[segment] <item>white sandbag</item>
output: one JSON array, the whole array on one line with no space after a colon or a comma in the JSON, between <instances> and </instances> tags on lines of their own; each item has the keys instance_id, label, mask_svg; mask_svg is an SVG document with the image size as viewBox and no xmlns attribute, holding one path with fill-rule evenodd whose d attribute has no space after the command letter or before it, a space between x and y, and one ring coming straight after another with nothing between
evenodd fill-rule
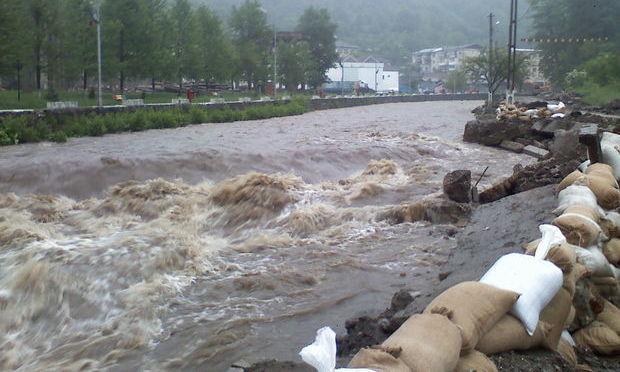
<instances>
[{"instance_id":1,"label":"white sandbag","mask_svg":"<svg viewBox=\"0 0 620 372\"><path fill-rule=\"evenodd\" d=\"M566 107L564 103L562 102L557 103L559 104L548 104L547 106L548 110L554 113L562 112Z\"/></svg>"},{"instance_id":2,"label":"white sandbag","mask_svg":"<svg viewBox=\"0 0 620 372\"><path fill-rule=\"evenodd\" d=\"M366 372L375 372L368 369L354 369L348 368L336 369L336 346L335 333L330 327L325 327L318 330L314 343L303 348L299 354L303 360L305 362L315 368L319 372L345 372L349 371Z\"/></svg>"},{"instance_id":3,"label":"white sandbag","mask_svg":"<svg viewBox=\"0 0 620 372\"><path fill-rule=\"evenodd\" d=\"M578 205L584 205L598 211L600 217L604 217L604 211L599 206L595 195L587 186L577 185L571 185L558 193L559 206L552 212L558 215L562 214L568 207Z\"/></svg>"},{"instance_id":4,"label":"white sandbag","mask_svg":"<svg viewBox=\"0 0 620 372\"><path fill-rule=\"evenodd\" d=\"M583 173L585 173L586 169L590 166L591 163L590 160L586 160L578 166L578 170Z\"/></svg>"},{"instance_id":5,"label":"white sandbag","mask_svg":"<svg viewBox=\"0 0 620 372\"><path fill-rule=\"evenodd\" d=\"M566 239L558 227L551 225L545 224L539 226L539 230L542 235L542 237L538 245L534 256L538 259L543 260L546 258L548 253L552 246L566 243Z\"/></svg>"},{"instance_id":6,"label":"white sandbag","mask_svg":"<svg viewBox=\"0 0 620 372\"><path fill-rule=\"evenodd\" d=\"M563 113L556 113L550 116L553 118L564 118L565 116L565 114Z\"/></svg>"},{"instance_id":7,"label":"white sandbag","mask_svg":"<svg viewBox=\"0 0 620 372\"><path fill-rule=\"evenodd\" d=\"M502 289L513 291L521 295L511 309L511 313L523 323L529 334L533 335L538 324L540 313L556 294L563 284L563 272L551 262L527 255L513 253L501 257L479 281Z\"/></svg>"},{"instance_id":8,"label":"white sandbag","mask_svg":"<svg viewBox=\"0 0 620 372\"><path fill-rule=\"evenodd\" d=\"M604 218L610 221L616 226L620 227L620 213L615 212L611 211L612 212L607 212Z\"/></svg>"},{"instance_id":9,"label":"white sandbag","mask_svg":"<svg viewBox=\"0 0 620 372\"><path fill-rule=\"evenodd\" d=\"M613 169L613 173L616 179L620 179L620 135L609 132L604 132L601 138L601 142L602 158L603 163L610 165Z\"/></svg>"},{"instance_id":10,"label":"white sandbag","mask_svg":"<svg viewBox=\"0 0 620 372\"><path fill-rule=\"evenodd\" d=\"M575 251L577 255L577 261L586 267L592 276L603 277L614 276L614 271L611 264L608 261L602 252L597 246L587 248L575 247Z\"/></svg>"},{"instance_id":11,"label":"white sandbag","mask_svg":"<svg viewBox=\"0 0 620 372\"><path fill-rule=\"evenodd\" d=\"M561 335L561 339L565 340L567 343L573 347L577 346L576 345L576 344L570 333L569 334L568 330L564 330Z\"/></svg>"}]
</instances>

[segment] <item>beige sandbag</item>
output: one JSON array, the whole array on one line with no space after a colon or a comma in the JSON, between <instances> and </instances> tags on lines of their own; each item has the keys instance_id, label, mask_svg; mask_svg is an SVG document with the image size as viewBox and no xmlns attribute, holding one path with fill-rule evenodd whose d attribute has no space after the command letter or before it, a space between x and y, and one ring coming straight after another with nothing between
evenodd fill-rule
<instances>
[{"instance_id":1,"label":"beige sandbag","mask_svg":"<svg viewBox=\"0 0 620 372\"><path fill-rule=\"evenodd\" d=\"M458 362L462 343L461 333L458 327L444 315L434 314L419 314L411 317L381 345L391 349L403 349L398 358L402 360L413 372L436 371L453 371Z\"/></svg>"},{"instance_id":2,"label":"beige sandbag","mask_svg":"<svg viewBox=\"0 0 620 372\"><path fill-rule=\"evenodd\" d=\"M569 243L565 243L552 246L549 251L545 259L553 263L561 269L565 273L571 272L577 260L577 256L574 248ZM537 249L540 239L524 245L525 253L529 255L534 255Z\"/></svg>"},{"instance_id":3,"label":"beige sandbag","mask_svg":"<svg viewBox=\"0 0 620 372\"><path fill-rule=\"evenodd\" d=\"M556 350L560 338L570 313L572 305L572 297L567 290L561 288L551 301L542 311L540 315L540 322L546 323L550 327L545 339L545 345L552 350Z\"/></svg>"},{"instance_id":4,"label":"beige sandbag","mask_svg":"<svg viewBox=\"0 0 620 372\"><path fill-rule=\"evenodd\" d=\"M570 308L569 314L566 319L563 328L567 330L574 321L576 316L576 309L572 304Z\"/></svg>"},{"instance_id":5,"label":"beige sandbag","mask_svg":"<svg viewBox=\"0 0 620 372\"><path fill-rule=\"evenodd\" d=\"M576 181L585 185L595 194L599 205L608 210L617 208L620 204L620 190L610 184L609 180L604 177L593 175L588 175Z\"/></svg>"},{"instance_id":6,"label":"beige sandbag","mask_svg":"<svg viewBox=\"0 0 620 372\"><path fill-rule=\"evenodd\" d=\"M387 350L379 346L380 347L365 348L360 350L349 363L348 367L353 368L364 368L373 370L377 372L411 372L411 369L405 364L403 360L397 358L394 354L398 355L403 352L400 350Z\"/></svg>"},{"instance_id":7,"label":"beige sandbag","mask_svg":"<svg viewBox=\"0 0 620 372\"><path fill-rule=\"evenodd\" d=\"M503 315L507 313L519 297L517 293L500 289L480 282L463 282L446 290L431 302L426 308L424 313L444 313L448 310L452 315L451 320L462 329L462 350L465 352L473 350L481 336L488 332Z\"/></svg>"},{"instance_id":8,"label":"beige sandbag","mask_svg":"<svg viewBox=\"0 0 620 372\"><path fill-rule=\"evenodd\" d=\"M486 334L484 334L476 346L476 350L491 355L512 350L527 350L539 346L543 344L550 330L550 326L540 321L534 333L534 335L530 336L520 320L509 314L505 314Z\"/></svg>"},{"instance_id":9,"label":"beige sandbag","mask_svg":"<svg viewBox=\"0 0 620 372\"><path fill-rule=\"evenodd\" d=\"M620 335L620 310L613 304L608 301L603 300L604 307L602 312L597 315L597 320L603 323L618 334Z\"/></svg>"},{"instance_id":10,"label":"beige sandbag","mask_svg":"<svg viewBox=\"0 0 620 372\"><path fill-rule=\"evenodd\" d=\"M603 247L603 253L609 262L614 265L620 266L620 239L614 238L605 243Z\"/></svg>"},{"instance_id":11,"label":"beige sandbag","mask_svg":"<svg viewBox=\"0 0 620 372\"><path fill-rule=\"evenodd\" d=\"M567 341L561 338L558 345L557 351L565 361L569 363L572 367L576 367L578 363L577 355L572 345Z\"/></svg>"},{"instance_id":12,"label":"beige sandbag","mask_svg":"<svg viewBox=\"0 0 620 372\"><path fill-rule=\"evenodd\" d=\"M574 334L573 337L577 345L581 348L592 351L599 354L606 355L616 355L620 354L620 336L605 324L601 322L595 321L587 327L581 329Z\"/></svg>"},{"instance_id":13,"label":"beige sandbag","mask_svg":"<svg viewBox=\"0 0 620 372\"><path fill-rule=\"evenodd\" d=\"M607 299L612 298L617 295L620 288L617 280L613 277L591 277L590 279L595 287L597 292L603 297Z\"/></svg>"},{"instance_id":14,"label":"beige sandbag","mask_svg":"<svg viewBox=\"0 0 620 372\"><path fill-rule=\"evenodd\" d=\"M454 371L457 372L497 372L498 370L494 362L488 358L484 353L474 350L460 358L456 368Z\"/></svg>"},{"instance_id":15,"label":"beige sandbag","mask_svg":"<svg viewBox=\"0 0 620 372\"><path fill-rule=\"evenodd\" d=\"M581 215L588 218L592 220L598 224L600 221L600 216L599 211L592 208L586 205L582 205L576 204L578 205L573 205L566 208L563 213L564 214L572 213Z\"/></svg>"},{"instance_id":16,"label":"beige sandbag","mask_svg":"<svg viewBox=\"0 0 620 372\"><path fill-rule=\"evenodd\" d=\"M618 188L618 184L615 177L613 173L613 169L609 165L602 163L596 163L591 165L585 170L585 174L604 178L609 185L613 187Z\"/></svg>"},{"instance_id":17,"label":"beige sandbag","mask_svg":"<svg viewBox=\"0 0 620 372\"><path fill-rule=\"evenodd\" d=\"M575 170L575 171L566 176L558 185L556 189L557 192L561 191L570 186L577 180L584 176L584 174L578 170Z\"/></svg>"},{"instance_id":18,"label":"beige sandbag","mask_svg":"<svg viewBox=\"0 0 620 372\"><path fill-rule=\"evenodd\" d=\"M586 267L580 263L576 263L573 267L573 269L570 273L564 274L563 288L567 290L572 298L575 294L576 286L577 281L589 275L588 271Z\"/></svg>"},{"instance_id":19,"label":"beige sandbag","mask_svg":"<svg viewBox=\"0 0 620 372\"><path fill-rule=\"evenodd\" d=\"M567 214L566 213L553 220L552 224L558 227L566 238L568 243L582 247L588 247L594 245L598 240L601 233L601 229L595 221L590 218L574 213Z\"/></svg>"}]
</instances>

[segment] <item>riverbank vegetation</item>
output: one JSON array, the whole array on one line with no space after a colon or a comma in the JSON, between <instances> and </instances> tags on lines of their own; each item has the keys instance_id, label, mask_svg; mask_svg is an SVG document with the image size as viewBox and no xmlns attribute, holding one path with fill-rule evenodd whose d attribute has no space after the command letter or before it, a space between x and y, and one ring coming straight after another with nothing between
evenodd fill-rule
<instances>
[{"instance_id":1,"label":"riverbank vegetation","mask_svg":"<svg viewBox=\"0 0 620 372\"><path fill-rule=\"evenodd\" d=\"M174 128L203 123L218 123L262 119L303 114L308 111L309 104L307 100L302 98L294 98L289 102L271 103L237 110L229 108L217 109L207 109L195 105L166 110L142 109L132 112L78 115L70 113L60 113L46 112L44 116L35 115L13 116L0 119L0 145L8 145L46 141L65 142L69 137L100 136L111 133L134 132L152 129Z\"/></svg>"},{"instance_id":2,"label":"riverbank vegetation","mask_svg":"<svg viewBox=\"0 0 620 372\"><path fill-rule=\"evenodd\" d=\"M335 46L336 26L325 9L309 7L303 12L292 29L282 32L268 22L268 15L258 0L247 0L232 7L228 17L224 20L206 6L194 6L189 0L102 0L100 16L102 35L103 83L106 103L110 103L113 94L166 91L168 95L184 96L187 88L198 88L203 92L219 91L241 86L244 90L264 95L275 78L291 93L304 88L317 88L324 82L326 71L338 61ZM22 96L26 104L18 104L20 108L41 107L41 101L75 100L86 105L94 104L94 89L97 84L97 14L93 0L2 0L0 4L0 89L33 91ZM16 107L14 103L0 100L0 109ZM205 94L197 100L210 98Z\"/></svg>"}]
</instances>

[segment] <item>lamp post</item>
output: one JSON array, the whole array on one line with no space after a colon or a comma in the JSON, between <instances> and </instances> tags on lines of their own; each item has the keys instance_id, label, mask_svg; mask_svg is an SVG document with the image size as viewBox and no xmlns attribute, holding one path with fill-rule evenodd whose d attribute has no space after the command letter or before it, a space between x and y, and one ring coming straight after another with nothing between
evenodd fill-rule
<instances>
[{"instance_id":1,"label":"lamp post","mask_svg":"<svg viewBox=\"0 0 620 372\"><path fill-rule=\"evenodd\" d=\"M102 105L102 70L101 35L101 0L95 0L93 12L93 20L96 24L97 32L97 53L98 75L98 87L97 104L100 108Z\"/></svg>"},{"instance_id":2,"label":"lamp post","mask_svg":"<svg viewBox=\"0 0 620 372\"><path fill-rule=\"evenodd\" d=\"M21 71L23 66L21 62L19 60L16 62L17 78L17 100L20 101L21 99Z\"/></svg>"},{"instance_id":3,"label":"lamp post","mask_svg":"<svg viewBox=\"0 0 620 372\"><path fill-rule=\"evenodd\" d=\"M273 93L274 101L277 97L277 34L275 22L273 26L274 34L274 61L273 82Z\"/></svg>"}]
</instances>

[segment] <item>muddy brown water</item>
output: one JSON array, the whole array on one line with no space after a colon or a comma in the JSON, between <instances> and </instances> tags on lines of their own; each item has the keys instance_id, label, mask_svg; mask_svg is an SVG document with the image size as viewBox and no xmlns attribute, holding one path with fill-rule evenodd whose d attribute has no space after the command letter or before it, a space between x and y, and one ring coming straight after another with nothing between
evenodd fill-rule
<instances>
[{"instance_id":1,"label":"muddy brown water","mask_svg":"<svg viewBox=\"0 0 620 372\"><path fill-rule=\"evenodd\" d=\"M0 148L0 369L43 370L57 369L158 370L190 370L225 371L234 361L272 359L298 360L299 349L313 340L316 329L328 325L341 333L346 319L382 310L397 289L427 286L456 245L452 227L425 223L390 225L376 217L393 206L439 194L444 173L456 169L471 169L476 179L487 165L489 169L481 185L487 185L512 171L513 165L532 163L532 158L460 141L463 128L477 102L428 102L379 105L308 113L302 116L224 124L208 124L175 129L74 139L65 144L39 144Z\"/></svg>"}]
</instances>

